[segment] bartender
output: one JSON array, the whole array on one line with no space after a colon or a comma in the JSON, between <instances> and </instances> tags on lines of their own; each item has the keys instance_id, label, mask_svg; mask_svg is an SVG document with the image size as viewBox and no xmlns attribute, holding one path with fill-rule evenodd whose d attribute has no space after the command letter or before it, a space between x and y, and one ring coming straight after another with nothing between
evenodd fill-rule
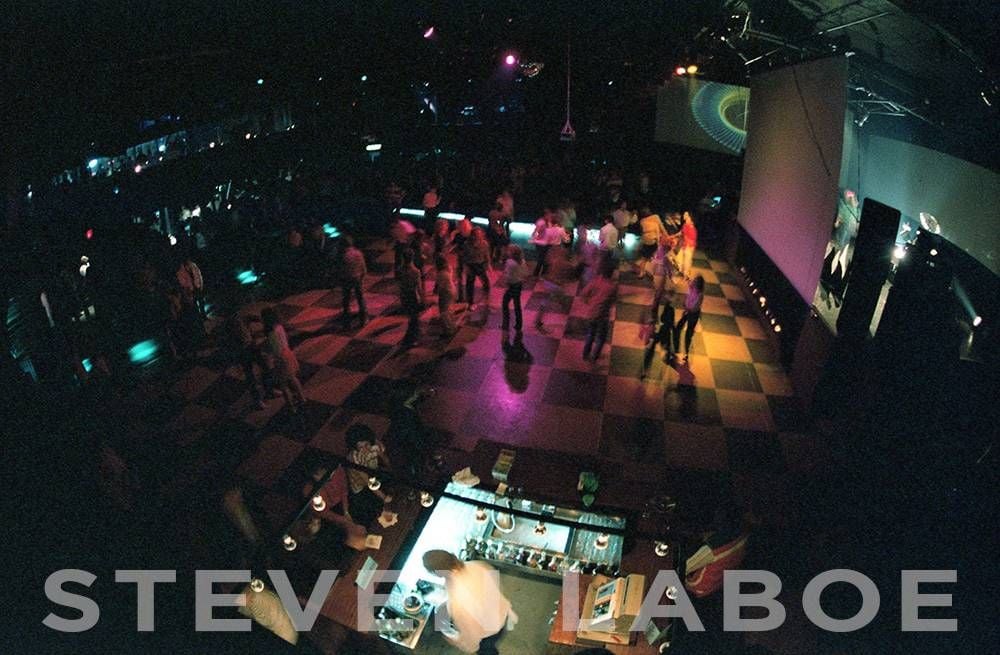
<instances>
[{"instance_id":1,"label":"bartender","mask_svg":"<svg viewBox=\"0 0 1000 655\"><path fill-rule=\"evenodd\" d=\"M466 653L478 653L482 655L498 655L497 645L507 629L512 629L518 620L509 600L502 594L499 585L499 576L495 569L482 562L463 562L450 553L442 550L430 550L423 555L423 564L428 571L444 578L448 600L437 608L438 613L445 612L445 625L450 619L450 629L444 630L444 636L452 645Z\"/></svg>"}]
</instances>

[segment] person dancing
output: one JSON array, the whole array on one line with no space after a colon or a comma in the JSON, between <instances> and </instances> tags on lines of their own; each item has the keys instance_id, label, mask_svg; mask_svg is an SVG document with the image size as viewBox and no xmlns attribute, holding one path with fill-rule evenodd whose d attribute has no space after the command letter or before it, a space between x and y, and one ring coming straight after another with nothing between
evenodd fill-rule
<instances>
[{"instance_id":1,"label":"person dancing","mask_svg":"<svg viewBox=\"0 0 1000 655\"><path fill-rule=\"evenodd\" d=\"M674 353L680 353L679 344L681 330L685 329L685 351L684 362L687 363L689 359L691 343L695 329L700 318L702 304L704 297L704 278L698 274L691 282L684 301L683 312L673 331L673 337Z\"/></svg>"}]
</instances>

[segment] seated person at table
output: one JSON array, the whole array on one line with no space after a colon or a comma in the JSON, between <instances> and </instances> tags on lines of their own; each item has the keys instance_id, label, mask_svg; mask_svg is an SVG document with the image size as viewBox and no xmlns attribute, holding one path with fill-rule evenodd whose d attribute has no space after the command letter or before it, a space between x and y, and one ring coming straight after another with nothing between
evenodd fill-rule
<instances>
[{"instance_id":1,"label":"seated person at table","mask_svg":"<svg viewBox=\"0 0 1000 655\"><path fill-rule=\"evenodd\" d=\"M336 525L344 531L344 541L346 545L355 550L364 550L367 533L365 527L354 523L350 510L347 475L343 466L338 466L323 486L317 491L313 492L315 485L326 478L328 469L321 466L314 470L311 480L303 485L302 492L303 498L310 498L316 495L322 496L327 507L318 514L324 519ZM334 511L339 505L341 513Z\"/></svg>"},{"instance_id":2,"label":"seated person at table","mask_svg":"<svg viewBox=\"0 0 1000 655\"><path fill-rule=\"evenodd\" d=\"M503 595L498 585L499 575L491 566L479 561L463 562L450 553L442 550L429 550L423 556L423 564L428 571L444 578L448 600L437 608L437 612L446 614L446 626L450 620L450 630L444 631L444 636L452 645L466 653L478 653L482 655L494 655L498 653L497 644L507 629L513 629L518 620L509 600Z\"/></svg>"},{"instance_id":3,"label":"seated person at table","mask_svg":"<svg viewBox=\"0 0 1000 655\"><path fill-rule=\"evenodd\" d=\"M350 493L349 502L353 519L358 525L367 526L381 514L384 505L391 502L391 497L380 490L370 490L369 485L369 478L372 474L364 470L350 468L347 473L349 482ZM388 467L389 463L384 445L380 443L372 429L364 424L356 424L348 428L345 437L348 450L348 461L371 470L377 469L381 463Z\"/></svg>"}]
</instances>

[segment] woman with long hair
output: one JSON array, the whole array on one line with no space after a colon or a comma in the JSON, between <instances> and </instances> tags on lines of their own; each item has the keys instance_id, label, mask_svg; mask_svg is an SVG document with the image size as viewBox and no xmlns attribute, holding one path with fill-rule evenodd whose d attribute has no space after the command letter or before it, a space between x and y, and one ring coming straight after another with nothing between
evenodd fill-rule
<instances>
[{"instance_id":1,"label":"woman with long hair","mask_svg":"<svg viewBox=\"0 0 1000 655\"><path fill-rule=\"evenodd\" d=\"M689 358L691 342L698 322L700 318L702 304L704 297L704 278L698 274L690 283L684 302L682 315L676 324L673 331L674 347L674 353L679 353L680 332L685 328L685 352L684 361L687 362Z\"/></svg>"},{"instance_id":2,"label":"woman with long hair","mask_svg":"<svg viewBox=\"0 0 1000 655\"><path fill-rule=\"evenodd\" d=\"M271 306L262 311L261 317L266 337L266 350L272 361L274 384L281 392L292 414L297 413L297 406L304 403L304 398L302 385L298 378L299 364L289 345L287 333L276 312Z\"/></svg>"}]
</instances>

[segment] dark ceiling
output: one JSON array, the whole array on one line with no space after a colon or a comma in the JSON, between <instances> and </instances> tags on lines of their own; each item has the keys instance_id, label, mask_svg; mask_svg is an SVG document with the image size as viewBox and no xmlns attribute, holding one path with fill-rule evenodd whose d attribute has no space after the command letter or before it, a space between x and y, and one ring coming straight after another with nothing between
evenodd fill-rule
<instances>
[{"instance_id":1,"label":"dark ceiling","mask_svg":"<svg viewBox=\"0 0 1000 655\"><path fill-rule=\"evenodd\" d=\"M53 2L23 3L3 18L6 141L29 170L57 168L135 142L138 120L169 114L191 123L263 102L301 99L323 76L327 96L346 103L360 74L367 74L380 94L405 93L410 83L428 80L440 96L460 94L469 80L488 80L508 48L525 58L547 63L539 82L551 90L551 103L560 104L566 40L573 43L574 84L582 104L610 79L621 82L615 92L647 95L680 60L699 60L706 77L745 84L748 69L741 59L778 49L772 57L812 55L828 51L832 42L855 49L907 104L920 102L936 122L942 115L992 130L995 113L978 96L997 78L996 49L1000 2L915 2L810 0L607 2L274 2L221 0L217 2ZM734 48L723 47L714 37L734 11L749 9L753 29L778 39L746 37ZM856 20L860 24L825 34L816 33ZM423 40L422 31L436 25L436 40Z\"/></svg>"}]
</instances>

